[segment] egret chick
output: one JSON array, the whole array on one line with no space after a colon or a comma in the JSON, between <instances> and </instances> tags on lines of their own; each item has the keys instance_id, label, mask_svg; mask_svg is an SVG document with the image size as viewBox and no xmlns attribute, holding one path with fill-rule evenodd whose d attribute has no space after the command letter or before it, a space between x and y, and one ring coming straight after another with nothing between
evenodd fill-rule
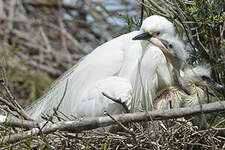
<instances>
[{"instance_id":1,"label":"egret chick","mask_svg":"<svg viewBox=\"0 0 225 150\"><path fill-rule=\"evenodd\" d=\"M201 88L206 86L211 88L218 87L223 88L225 87L218 84L210 78L210 69L205 66L200 66L199 64L199 66L192 68L185 68L182 78L182 82L183 87L187 90L189 94L185 93L181 88L176 86L172 86L163 90L159 92L157 97L154 101L154 105L155 109L159 110L176 108L185 107L189 107L195 105L204 104L207 97L205 91ZM205 129L208 127L206 119L203 113L194 117L193 121L192 119L193 124L199 126L200 129Z\"/></svg>"}]
</instances>

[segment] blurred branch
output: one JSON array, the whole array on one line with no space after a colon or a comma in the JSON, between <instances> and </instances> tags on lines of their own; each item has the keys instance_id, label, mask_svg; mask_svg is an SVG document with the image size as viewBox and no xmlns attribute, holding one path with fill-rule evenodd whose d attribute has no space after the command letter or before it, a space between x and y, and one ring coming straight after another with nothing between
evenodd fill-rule
<instances>
[{"instance_id":1,"label":"blurred branch","mask_svg":"<svg viewBox=\"0 0 225 150\"><path fill-rule=\"evenodd\" d=\"M144 15L144 0L142 0L141 9L141 18L140 16L141 20L141 24L142 24Z\"/></svg>"}]
</instances>

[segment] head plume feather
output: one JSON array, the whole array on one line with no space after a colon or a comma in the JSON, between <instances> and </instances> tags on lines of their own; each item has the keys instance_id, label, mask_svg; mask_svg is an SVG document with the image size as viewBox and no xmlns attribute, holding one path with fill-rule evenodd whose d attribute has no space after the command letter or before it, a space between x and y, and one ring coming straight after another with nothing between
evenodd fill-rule
<instances>
[{"instance_id":1,"label":"head plume feather","mask_svg":"<svg viewBox=\"0 0 225 150\"><path fill-rule=\"evenodd\" d=\"M205 76L210 77L211 73L211 69L210 69L209 65L198 65L198 66L191 68L190 67L185 69L184 72L184 78L187 80L192 80L197 79L202 76Z\"/></svg>"}]
</instances>

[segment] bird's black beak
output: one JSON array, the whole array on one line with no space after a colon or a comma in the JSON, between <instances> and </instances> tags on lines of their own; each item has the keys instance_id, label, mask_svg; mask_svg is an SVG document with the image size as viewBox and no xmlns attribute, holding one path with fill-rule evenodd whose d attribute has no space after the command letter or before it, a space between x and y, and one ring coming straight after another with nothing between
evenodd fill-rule
<instances>
[{"instance_id":1,"label":"bird's black beak","mask_svg":"<svg viewBox=\"0 0 225 150\"><path fill-rule=\"evenodd\" d=\"M148 33L149 32L146 32L142 33L134 37L132 40L145 40L149 39L153 37L154 36Z\"/></svg>"},{"instance_id":2,"label":"bird's black beak","mask_svg":"<svg viewBox=\"0 0 225 150\"><path fill-rule=\"evenodd\" d=\"M218 83L208 77L204 76L201 77L203 81L205 81L208 86L212 88L213 88L224 96L225 96L225 86Z\"/></svg>"}]
</instances>

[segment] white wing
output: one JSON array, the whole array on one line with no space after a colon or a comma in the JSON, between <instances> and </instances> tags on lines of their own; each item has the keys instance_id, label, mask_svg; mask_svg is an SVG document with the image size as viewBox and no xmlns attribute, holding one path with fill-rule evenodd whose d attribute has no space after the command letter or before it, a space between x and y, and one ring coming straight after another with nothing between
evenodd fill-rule
<instances>
[{"instance_id":1,"label":"white wing","mask_svg":"<svg viewBox=\"0 0 225 150\"><path fill-rule=\"evenodd\" d=\"M106 79L100 80L90 84L86 90L84 92L82 98L82 103L80 103L79 107L76 112L78 117L79 116L99 116L103 115L104 111L106 111L110 114L120 114L125 111L121 104L118 104L114 102L108 98L103 95L102 92L103 92L109 96L115 98L115 99L119 99L127 105L128 108L131 103L132 95L132 88L130 83L127 79L119 77L107 77Z\"/></svg>"},{"instance_id":2,"label":"white wing","mask_svg":"<svg viewBox=\"0 0 225 150\"><path fill-rule=\"evenodd\" d=\"M100 46L87 56L78 64L72 68L61 77L53 86L48 93L47 93L33 104L29 106L26 110L31 117L35 119L40 119L41 113L46 113L51 114L53 107L56 107L59 103L63 95L65 88L67 80L68 84L66 93L62 103L59 109L66 114L71 114L76 115L76 113L82 103L82 97L83 93L88 86L95 81L103 79L110 76L114 76L118 75L123 68L123 64L125 60L125 50L132 48L130 51L134 50L140 47L139 41L132 41L132 38L140 32L133 32L126 34L112 40ZM128 44L131 43L131 46Z\"/></svg>"}]
</instances>

